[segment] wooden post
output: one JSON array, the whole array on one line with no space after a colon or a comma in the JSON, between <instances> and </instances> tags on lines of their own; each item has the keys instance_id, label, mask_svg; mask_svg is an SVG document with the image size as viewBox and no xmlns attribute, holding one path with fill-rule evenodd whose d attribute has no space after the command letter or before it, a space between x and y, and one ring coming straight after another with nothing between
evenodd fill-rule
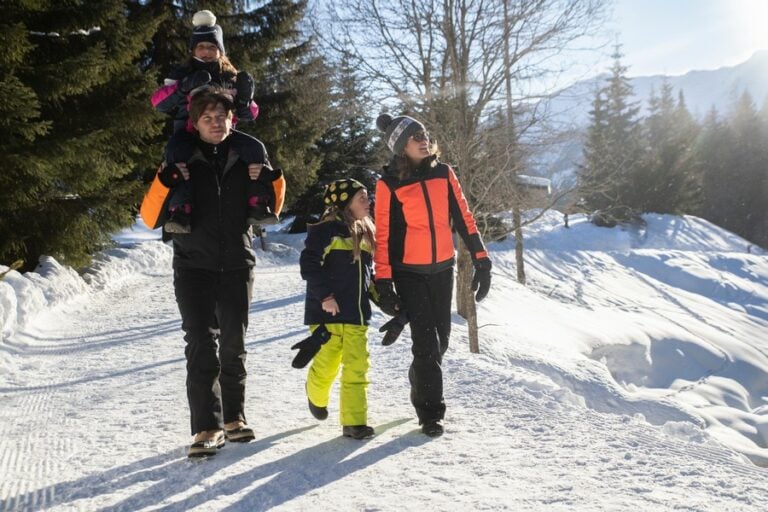
<instances>
[{"instance_id":1,"label":"wooden post","mask_svg":"<svg viewBox=\"0 0 768 512\"><path fill-rule=\"evenodd\" d=\"M516 261L517 279L519 283L525 285L526 283L526 279L524 266L523 249L523 233L521 223L521 212L519 206L515 206L513 209L513 218L515 238L515 251Z\"/></svg>"}]
</instances>

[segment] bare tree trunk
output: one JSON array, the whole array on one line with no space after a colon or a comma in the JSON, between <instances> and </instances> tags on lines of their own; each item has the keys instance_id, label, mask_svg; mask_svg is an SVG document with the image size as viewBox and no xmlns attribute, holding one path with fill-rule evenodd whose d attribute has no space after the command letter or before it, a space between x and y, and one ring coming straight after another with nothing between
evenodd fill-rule
<instances>
[{"instance_id":1,"label":"bare tree trunk","mask_svg":"<svg viewBox=\"0 0 768 512\"><path fill-rule=\"evenodd\" d=\"M504 0L503 6L504 26L504 71L506 94L507 118L507 142L512 150L516 147L515 135L513 128L513 114L511 80L511 72L509 40L510 25L509 12L509 0ZM520 193L516 194L518 200L513 209L513 220L515 232L515 249L517 277L519 283L524 284L526 280L525 275L523 252L523 236L521 220L521 215L519 203ZM514 169L517 169L516 164Z\"/></svg>"},{"instance_id":2,"label":"bare tree trunk","mask_svg":"<svg viewBox=\"0 0 768 512\"><path fill-rule=\"evenodd\" d=\"M467 319L468 326L469 344L470 352L476 354L480 352L479 347L479 337L477 321L477 312L474 300L470 300L469 306L470 313ZM471 288L470 290L470 299L472 298Z\"/></svg>"},{"instance_id":3,"label":"bare tree trunk","mask_svg":"<svg viewBox=\"0 0 768 512\"><path fill-rule=\"evenodd\" d=\"M456 282L457 312L467 321L470 352L475 353L479 353L479 339L477 321L477 312L471 285L473 273L473 267L470 254L461 240L459 243L458 270Z\"/></svg>"},{"instance_id":4,"label":"bare tree trunk","mask_svg":"<svg viewBox=\"0 0 768 512\"><path fill-rule=\"evenodd\" d=\"M515 232L515 251L516 261L517 279L519 283L525 285L526 283L526 279L524 266L523 249L523 233L521 219L521 213L520 208L516 206L513 209L513 220Z\"/></svg>"},{"instance_id":5,"label":"bare tree trunk","mask_svg":"<svg viewBox=\"0 0 768 512\"><path fill-rule=\"evenodd\" d=\"M462 272L462 269L472 262L468 253L462 250L463 246L460 246L458 251L457 264L456 287L456 299L457 313L463 318L467 319L469 315L467 295L466 293L462 293L463 282L461 278L462 276L466 276L466 271Z\"/></svg>"}]
</instances>

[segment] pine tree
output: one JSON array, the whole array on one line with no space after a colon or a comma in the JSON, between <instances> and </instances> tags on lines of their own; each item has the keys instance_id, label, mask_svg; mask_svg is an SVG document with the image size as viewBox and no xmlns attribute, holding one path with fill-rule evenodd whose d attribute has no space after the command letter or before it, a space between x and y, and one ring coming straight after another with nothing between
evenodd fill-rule
<instances>
[{"instance_id":1,"label":"pine tree","mask_svg":"<svg viewBox=\"0 0 768 512\"><path fill-rule=\"evenodd\" d=\"M378 132L372 128L373 122L370 112L375 112L372 101L367 93L363 91L352 67L347 59L342 59L334 74L333 80L331 109L329 114L334 123L316 142L317 154L322 161L317 173L317 179L297 200L292 211L297 216L292 227L292 232L303 232L307 221L313 220L320 216L324 208L322 198L325 186L336 179L353 178L363 182L371 193L375 184L375 168L382 164L384 152L383 145L373 144Z\"/></svg>"},{"instance_id":2,"label":"pine tree","mask_svg":"<svg viewBox=\"0 0 768 512\"><path fill-rule=\"evenodd\" d=\"M143 188L134 178L146 161L148 140L158 132L155 118L146 100L153 85L134 63L156 30L158 20L147 14L127 13L122 0L99 0L87 4L46 1L33 2L11 1L5 7L0 29L4 51L0 59L3 65L0 146L5 162L0 178L0 261L25 260L25 270L34 268L40 255L47 254L75 267L87 263L91 254L109 243L111 233L132 222Z\"/></svg>"},{"instance_id":3,"label":"pine tree","mask_svg":"<svg viewBox=\"0 0 768 512\"><path fill-rule=\"evenodd\" d=\"M698 172L701 177L702 200L700 215L707 219L764 247L768 246L768 220L765 205L768 200L768 148L766 141L768 134L749 94L744 92L737 101L727 120L719 120L713 108L708 116L694 153Z\"/></svg>"},{"instance_id":4,"label":"pine tree","mask_svg":"<svg viewBox=\"0 0 768 512\"><path fill-rule=\"evenodd\" d=\"M677 165L677 173L680 177L681 185L678 191L678 212L687 214L696 211L701 200L701 184L695 168L694 147L701 131L701 126L688 110L683 91L678 92L678 102L673 116L680 150Z\"/></svg>"},{"instance_id":5,"label":"pine tree","mask_svg":"<svg viewBox=\"0 0 768 512\"><path fill-rule=\"evenodd\" d=\"M768 240L768 235L759 229L765 225L766 205L764 194L768 178L768 134L764 130L753 100L748 92L744 92L739 99L729 121L735 136L735 144L731 165L730 180L731 195L735 204L731 205L731 214L735 232L754 242L765 245Z\"/></svg>"},{"instance_id":6,"label":"pine tree","mask_svg":"<svg viewBox=\"0 0 768 512\"><path fill-rule=\"evenodd\" d=\"M329 121L327 114L329 78L323 58L315 51L313 41L302 33L301 26L307 7L307 1L275 0L264 3L256 8L251 8L250 3L240 0L198 1L153 0L148 2L133 0L134 8L163 16L164 21L153 38L153 43L144 60L145 68L152 71L159 78L164 76L189 53L188 43L192 28L192 16L199 9L210 9L217 17L217 23L222 26L227 54L237 69L247 71L253 75L256 86L254 99L260 108L260 115L254 122L241 124L237 127L261 139L267 147L273 165L284 168L288 185L288 204L314 180L315 172L320 163L313 146L314 142L323 132ZM165 142L171 131L168 127L160 142Z\"/></svg>"},{"instance_id":7,"label":"pine tree","mask_svg":"<svg viewBox=\"0 0 768 512\"><path fill-rule=\"evenodd\" d=\"M287 202L291 205L300 194L314 182L322 160L317 152L316 141L333 121L329 108L330 77L328 67L321 56L317 54L306 43L297 47L293 47L277 52L270 60L269 71L260 84L255 99L263 109L264 115L246 130L263 139L269 149L273 163L285 169L288 186Z\"/></svg>"},{"instance_id":8,"label":"pine tree","mask_svg":"<svg viewBox=\"0 0 768 512\"><path fill-rule=\"evenodd\" d=\"M649 114L645 121L646 146L642 165L639 170L636 190L639 200L637 207L644 212L669 213L681 213L690 212L696 197L696 188L690 166L690 153L697 131L695 122L686 108L682 91L675 102L672 86L664 80L659 97L652 93L649 103Z\"/></svg>"},{"instance_id":9,"label":"pine tree","mask_svg":"<svg viewBox=\"0 0 768 512\"><path fill-rule=\"evenodd\" d=\"M768 210L765 206L768 202L768 162L763 166L762 175L762 184L757 202L758 214L759 217L755 223L753 240L762 247L768 249ZM764 142L763 149L768 143L768 98L766 98L760 112L761 128Z\"/></svg>"},{"instance_id":10,"label":"pine tree","mask_svg":"<svg viewBox=\"0 0 768 512\"><path fill-rule=\"evenodd\" d=\"M595 95L590 112L591 121L587 134L587 139L584 146L584 163L579 170L579 189L585 205L590 209L601 209L612 203L612 197L608 195L610 190L608 186L613 170L608 163L607 153L605 150L608 143L606 115L606 104L603 90L598 90Z\"/></svg>"},{"instance_id":11,"label":"pine tree","mask_svg":"<svg viewBox=\"0 0 768 512\"><path fill-rule=\"evenodd\" d=\"M733 134L729 126L720 119L717 110L712 106L704 121L701 132L694 147L694 158L696 173L699 177L701 184L701 203L697 214L719 225L727 227L723 222L728 216L726 209L732 201L728 184L729 179L728 172L732 158L730 154L733 149Z\"/></svg>"},{"instance_id":12,"label":"pine tree","mask_svg":"<svg viewBox=\"0 0 768 512\"><path fill-rule=\"evenodd\" d=\"M586 207L593 210L606 209L637 208L640 202L637 192L638 163L640 159L640 127L637 118L639 108L630 99L632 95L632 88L627 77L627 67L621 64L621 54L618 47L613 55L614 61L607 83L603 88L597 91L590 114L591 119L584 151L585 161L579 172L579 187Z\"/></svg>"},{"instance_id":13,"label":"pine tree","mask_svg":"<svg viewBox=\"0 0 768 512\"><path fill-rule=\"evenodd\" d=\"M763 125L763 129L768 129L768 98L767 96L763 103L759 116Z\"/></svg>"}]
</instances>

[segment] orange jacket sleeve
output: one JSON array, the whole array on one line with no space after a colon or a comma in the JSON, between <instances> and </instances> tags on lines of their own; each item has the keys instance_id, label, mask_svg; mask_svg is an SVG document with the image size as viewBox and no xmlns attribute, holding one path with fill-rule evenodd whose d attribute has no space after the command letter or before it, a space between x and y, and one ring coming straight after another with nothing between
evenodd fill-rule
<instances>
[{"instance_id":1,"label":"orange jacket sleeve","mask_svg":"<svg viewBox=\"0 0 768 512\"><path fill-rule=\"evenodd\" d=\"M142 219L149 228L154 229L158 228L165 222L167 214L166 202L170 199L169 188L162 184L157 174L156 174L149 188L142 201L140 209L140 215Z\"/></svg>"},{"instance_id":2,"label":"orange jacket sleeve","mask_svg":"<svg viewBox=\"0 0 768 512\"><path fill-rule=\"evenodd\" d=\"M484 258L488 258L488 254L484 245L476 224L475 220L469 208L468 203L464 195L459 181L452 168L449 167L448 174L450 186L450 195L449 199L450 203L451 215L454 227L461 237L468 249L473 261Z\"/></svg>"},{"instance_id":3,"label":"orange jacket sleeve","mask_svg":"<svg viewBox=\"0 0 768 512\"><path fill-rule=\"evenodd\" d=\"M275 202L274 213L279 216L284 205L286 192L286 181L283 173L281 169L277 169L276 176L272 182L273 191L275 196Z\"/></svg>"},{"instance_id":4,"label":"orange jacket sleeve","mask_svg":"<svg viewBox=\"0 0 768 512\"><path fill-rule=\"evenodd\" d=\"M389 187L382 179L377 181L375 189L375 204L374 215L376 227L376 250L374 256L374 272L377 279L392 279L392 270L389 258L390 216L390 209L392 192Z\"/></svg>"}]
</instances>

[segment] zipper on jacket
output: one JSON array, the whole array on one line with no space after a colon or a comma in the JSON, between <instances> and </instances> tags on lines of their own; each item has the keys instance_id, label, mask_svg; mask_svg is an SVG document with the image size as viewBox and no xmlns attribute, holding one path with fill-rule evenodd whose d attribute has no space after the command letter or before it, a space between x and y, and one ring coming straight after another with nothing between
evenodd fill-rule
<instances>
[{"instance_id":1,"label":"zipper on jacket","mask_svg":"<svg viewBox=\"0 0 768 512\"><path fill-rule=\"evenodd\" d=\"M218 222L219 230L218 228L219 242L219 267L220 272L224 272L224 264L222 250L224 244L222 239L221 239L223 231L222 227L223 219L222 203L221 192L221 185L217 170L214 172L217 188L217 195L218 199L217 203L218 215ZM214 146L214 154L216 150Z\"/></svg>"},{"instance_id":2,"label":"zipper on jacket","mask_svg":"<svg viewBox=\"0 0 768 512\"><path fill-rule=\"evenodd\" d=\"M425 202L428 215L430 231L431 242L432 258L432 264L436 264L436 236L434 220L433 213L431 207L431 203L427 187L425 181L419 181L425 198Z\"/></svg>"},{"instance_id":3,"label":"zipper on jacket","mask_svg":"<svg viewBox=\"0 0 768 512\"><path fill-rule=\"evenodd\" d=\"M360 316L360 325L365 325L363 312L362 309L362 281L363 277L362 272L362 253L358 259L358 308Z\"/></svg>"}]
</instances>

